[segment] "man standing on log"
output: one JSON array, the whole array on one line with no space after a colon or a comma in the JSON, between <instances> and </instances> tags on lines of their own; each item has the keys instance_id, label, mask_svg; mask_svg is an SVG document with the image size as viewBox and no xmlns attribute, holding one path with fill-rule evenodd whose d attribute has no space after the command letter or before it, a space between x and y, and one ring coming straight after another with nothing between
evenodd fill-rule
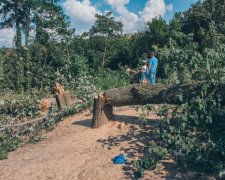
<instances>
[{"instance_id":1,"label":"man standing on log","mask_svg":"<svg viewBox=\"0 0 225 180\"><path fill-rule=\"evenodd\" d=\"M158 64L158 59L154 56L156 56L156 53L154 52L151 53L151 57L148 61L149 71L149 79L151 84L154 85L156 84L156 80L155 82L156 76L156 72Z\"/></svg>"}]
</instances>

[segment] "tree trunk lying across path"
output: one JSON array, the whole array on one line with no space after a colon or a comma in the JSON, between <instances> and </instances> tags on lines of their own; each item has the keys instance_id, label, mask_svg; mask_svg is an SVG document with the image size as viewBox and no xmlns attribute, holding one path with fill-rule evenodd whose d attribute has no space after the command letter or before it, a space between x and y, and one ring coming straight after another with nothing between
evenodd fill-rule
<instances>
[{"instance_id":1,"label":"tree trunk lying across path","mask_svg":"<svg viewBox=\"0 0 225 180\"><path fill-rule=\"evenodd\" d=\"M167 103L168 104L173 104L177 105L182 104L183 101L189 100L200 95L201 93L201 85L159 85L139 84L135 84L129 86L118 88L111 89L105 92L100 92L98 96L99 97L95 97L93 109L93 113L92 128L97 128L107 123L112 117L112 107L115 106L117 107L131 105L159 104ZM219 85L216 90L216 93L220 93L222 98L222 103L225 104L225 84Z\"/></svg>"}]
</instances>

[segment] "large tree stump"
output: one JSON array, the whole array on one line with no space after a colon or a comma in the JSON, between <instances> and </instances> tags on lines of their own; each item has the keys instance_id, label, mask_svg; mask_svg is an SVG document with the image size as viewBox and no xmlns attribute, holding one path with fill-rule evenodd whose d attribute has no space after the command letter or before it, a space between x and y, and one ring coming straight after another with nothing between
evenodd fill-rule
<instances>
[{"instance_id":1,"label":"large tree stump","mask_svg":"<svg viewBox=\"0 0 225 180\"><path fill-rule=\"evenodd\" d=\"M74 102L74 101L70 92L68 91L64 91L64 89L60 83L56 82L54 88L54 90L56 94L56 96L55 96L58 108L61 110L64 105L69 106L71 106Z\"/></svg>"},{"instance_id":2,"label":"large tree stump","mask_svg":"<svg viewBox=\"0 0 225 180\"><path fill-rule=\"evenodd\" d=\"M92 129L93 128L97 128L107 123L112 117L112 105L108 104L107 105L107 100L104 92L100 92L97 97L94 98L93 113Z\"/></svg>"},{"instance_id":3,"label":"large tree stump","mask_svg":"<svg viewBox=\"0 0 225 180\"><path fill-rule=\"evenodd\" d=\"M65 91L65 92L62 93L64 94L56 94L55 98L56 98L57 105L59 109L62 109L63 106L71 106L74 102L74 101L70 92L69 91Z\"/></svg>"},{"instance_id":4,"label":"large tree stump","mask_svg":"<svg viewBox=\"0 0 225 180\"><path fill-rule=\"evenodd\" d=\"M73 105L74 101L74 100L70 92L71 91L65 91L63 94L65 101L66 105L69 106Z\"/></svg>"},{"instance_id":5,"label":"large tree stump","mask_svg":"<svg viewBox=\"0 0 225 180\"><path fill-rule=\"evenodd\" d=\"M97 128L109 121L112 117L112 107L114 106L118 107L123 106L134 105L157 104L165 104L163 103L179 105L183 103L183 101L189 100L200 95L201 93L201 85L157 85L153 86L148 84L135 84L133 85L119 88L115 88L105 92L101 92L97 98L95 98L94 103L93 113L92 128ZM219 93L223 99L222 104L225 104L225 84L221 84L221 85L217 87L216 93ZM106 113L111 112L108 114Z\"/></svg>"}]
</instances>

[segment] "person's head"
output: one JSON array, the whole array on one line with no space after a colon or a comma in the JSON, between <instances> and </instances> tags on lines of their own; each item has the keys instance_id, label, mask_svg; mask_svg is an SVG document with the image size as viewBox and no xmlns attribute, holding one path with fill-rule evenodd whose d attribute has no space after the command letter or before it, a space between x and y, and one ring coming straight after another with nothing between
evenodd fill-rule
<instances>
[{"instance_id":1,"label":"person's head","mask_svg":"<svg viewBox=\"0 0 225 180\"><path fill-rule=\"evenodd\" d=\"M155 52L151 52L150 56L153 57L157 56L156 55L156 53Z\"/></svg>"},{"instance_id":2,"label":"person's head","mask_svg":"<svg viewBox=\"0 0 225 180\"><path fill-rule=\"evenodd\" d=\"M142 62L143 65L147 63L146 59L145 61L144 59Z\"/></svg>"}]
</instances>

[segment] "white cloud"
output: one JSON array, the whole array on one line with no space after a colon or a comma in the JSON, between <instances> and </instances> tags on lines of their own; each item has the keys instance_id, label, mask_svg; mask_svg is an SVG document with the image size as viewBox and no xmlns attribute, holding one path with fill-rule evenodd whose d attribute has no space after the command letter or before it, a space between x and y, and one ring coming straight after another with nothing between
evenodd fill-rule
<instances>
[{"instance_id":1,"label":"white cloud","mask_svg":"<svg viewBox=\"0 0 225 180\"><path fill-rule=\"evenodd\" d=\"M166 11L173 11L173 4L166 5L165 0L147 0L147 1L143 10L138 12L137 14L128 10L126 5L130 3L130 0L103 0L108 4L118 13L118 16L114 16L117 21L121 21L124 25L123 29L125 33L131 33L137 31L140 27L144 27L144 23L151 20L156 17L161 16L163 17L166 13ZM91 28L94 23L96 19L95 14L102 14L100 10L98 10L102 5L95 4L91 4L91 0L66 0L63 4L66 14L70 16L72 24L76 29L78 34L80 34L85 31ZM110 10L105 10L105 12L112 11Z\"/></svg>"},{"instance_id":2,"label":"white cloud","mask_svg":"<svg viewBox=\"0 0 225 180\"><path fill-rule=\"evenodd\" d=\"M0 29L0 47L4 47L2 46L8 47L12 47L13 45L13 41L15 34L14 30L11 28L3 28L5 29Z\"/></svg>"},{"instance_id":3,"label":"white cloud","mask_svg":"<svg viewBox=\"0 0 225 180\"><path fill-rule=\"evenodd\" d=\"M164 0L148 0L141 14L141 17L144 22L150 21L154 18L156 17L163 16L165 15L167 8L166 10L166 5Z\"/></svg>"},{"instance_id":4,"label":"white cloud","mask_svg":"<svg viewBox=\"0 0 225 180\"><path fill-rule=\"evenodd\" d=\"M116 9L116 10L120 15L117 19L121 21L123 23L124 27L124 31L127 32L133 32L137 30L137 26L139 18L136 14L129 11L128 10L125 6L118 6Z\"/></svg>"},{"instance_id":5,"label":"white cloud","mask_svg":"<svg viewBox=\"0 0 225 180\"><path fill-rule=\"evenodd\" d=\"M139 19L138 15L134 13L129 11L125 6L127 4L131 1L128 0L105 0L107 1L109 5L111 5L120 16L115 19L118 20L122 22L124 26L124 32L127 33L133 32L137 30L137 27Z\"/></svg>"},{"instance_id":6,"label":"white cloud","mask_svg":"<svg viewBox=\"0 0 225 180\"><path fill-rule=\"evenodd\" d=\"M96 19L95 14L101 14L101 12L100 11L96 9L96 7L91 4L90 0L81 0L83 1L75 0L66 0L63 4L64 9L65 7L66 14L70 16L72 20L72 24L76 26L74 27L79 27L79 31L81 31L89 29Z\"/></svg>"},{"instance_id":7,"label":"white cloud","mask_svg":"<svg viewBox=\"0 0 225 180\"><path fill-rule=\"evenodd\" d=\"M167 10L171 12L172 10L173 12L173 4L172 3L167 5Z\"/></svg>"},{"instance_id":8,"label":"white cloud","mask_svg":"<svg viewBox=\"0 0 225 180\"><path fill-rule=\"evenodd\" d=\"M129 33L137 31L139 27L144 25L145 22L150 21L154 18L157 17L161 16L163 17L166 13L167 9L168 11L172 11L173 10L173 6L172 4L166 5L165 1L163 0L149 0L147 1L143 10L138 12L138 14L131 12L127 9L125 5L128 4L129 4L130 0L106 0L107 3L112 6L112 7L119 15L120 16L115 18L118 20L121 20L124 25L124 31L125 33Z\"/></svg>"},{"instance_id":9,"label":"white cloud","mask_svg":"<svg viewBox=\"0 0 225 180\"><path fill-rule=\"evenodd\" d=\"M113 7L124 6L124 5L129 3L131 1L129 0L106 0L107 3Z\"/></svg>"}]
</instances>

